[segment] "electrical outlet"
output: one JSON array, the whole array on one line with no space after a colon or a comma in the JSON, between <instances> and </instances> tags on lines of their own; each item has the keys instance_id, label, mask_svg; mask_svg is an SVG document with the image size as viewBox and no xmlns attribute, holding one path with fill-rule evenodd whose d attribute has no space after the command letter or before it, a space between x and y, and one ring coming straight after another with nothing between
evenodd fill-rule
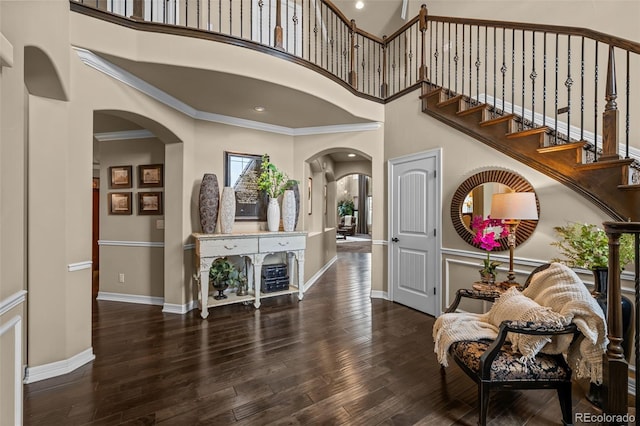
<instances>
[{"instance_id":1,"label":"electrical outlet","mask_svg":"<svg viewBox=\"0 0 640 426\"><path fill-rule=\"evenodd\" d=\"M124 283L125 281L125 277L124 273L119 273L119 283Z\"/></svg>"}]
</instances>

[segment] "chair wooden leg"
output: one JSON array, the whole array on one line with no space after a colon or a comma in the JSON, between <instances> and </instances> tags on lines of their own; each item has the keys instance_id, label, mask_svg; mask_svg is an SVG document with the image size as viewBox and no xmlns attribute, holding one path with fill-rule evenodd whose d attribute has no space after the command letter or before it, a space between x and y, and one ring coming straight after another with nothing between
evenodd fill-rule
<instances>
[{"instance_id":1,"label":"chair wooden leg","mask_svg":"<svg viewBox=\"0 0 640 426\"><path fill-rule=\"evenodd\" d=\"M559 400L561 408L563 419L563 425L573 425L572 412L572 387L570 382L561 385L557 390Z\"/></svg>"},{"instance_id":2,"label":"chair wooden leg","mask_svg":"<svg viewBox=\"0 0 640 426\"><path fill-rule=\"evenodd\" d=\"M487 416L488 412L489 398L490 388L488 383L481 382L478 386L478 397L479 413L478 426L486 426Z\"/></svg>"}]
</instances>

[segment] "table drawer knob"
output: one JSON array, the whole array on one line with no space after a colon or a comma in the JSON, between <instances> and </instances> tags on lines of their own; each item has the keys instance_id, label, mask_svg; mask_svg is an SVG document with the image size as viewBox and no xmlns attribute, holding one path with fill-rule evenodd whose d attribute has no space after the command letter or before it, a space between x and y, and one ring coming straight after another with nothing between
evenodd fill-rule
<instances>
[{"instance_id":1,"label":"table drawer knob","mask_svg":"<svg viewBox=\"0 0 640 426\"><path fill-rule=\"evenodd\" d=\"M228 246L230 245L224 245L224 246L227 250L231 250L237 247L237 245Z\"/></svg>"}]
</instances>

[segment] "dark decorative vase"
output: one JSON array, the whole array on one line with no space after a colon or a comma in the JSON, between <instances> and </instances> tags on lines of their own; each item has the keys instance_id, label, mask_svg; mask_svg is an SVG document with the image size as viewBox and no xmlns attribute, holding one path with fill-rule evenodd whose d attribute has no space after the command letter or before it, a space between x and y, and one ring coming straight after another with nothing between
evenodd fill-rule
<instances>
[{"instance_id":1,"label":"dark decorative vase","mask_svg":"<svg viewBox=\"0 0 640 426\"><path fill-rule=\"evenodd\" d=\"M608 268L599 267L592 270L594 277L594 289L592 294L603 311L606 319L608 312L607 313L608 283ZM627 362L629 362L632 348L631 347L632 340L631 329L632 310L633 306L629 298L621 294L621 305L623 325L623 340L622 345ZM589 391L586 397L591 403L601 408L603 407L603 396L602 385L598 385L591 383Z\"/></svg>"},{"instance_id":2,"label":"dark decorative vase","mask_svg":"<svg viewBox=\"0 0 640 426\"><path fill-rule=\"evenodd\" d=\"M481 282L485 284L491 285L495 285L496 275L495 273L487 272L481 269L479 271L481 278Z\"/></svg>"},{"instance_id":3,"label":"dark decorative vase","mask_svg":"<svg viewBox=\"0 0 640 426\"><path fill-rule=\"evenodd\" d=\"M219 282L211 280L210 279L210 284L214 289L218 291L218 295L215 295L214 298L216 300L226 299L227 295L224 294L224 291L230 286L225 282Z\"/></svg>"},{"instance_id":4,"label":"dark decorative vase","mask_svg":"<svg viewBox=\"0 0 640 426\"><path fill-rule=\"evenodd\" d=\"M219 200L219 188L216 174L205 174L203 177L199 194L199 213L202 232L206 234L213 234L216 228L218 216Z\"/></svg>"}]
</instances>

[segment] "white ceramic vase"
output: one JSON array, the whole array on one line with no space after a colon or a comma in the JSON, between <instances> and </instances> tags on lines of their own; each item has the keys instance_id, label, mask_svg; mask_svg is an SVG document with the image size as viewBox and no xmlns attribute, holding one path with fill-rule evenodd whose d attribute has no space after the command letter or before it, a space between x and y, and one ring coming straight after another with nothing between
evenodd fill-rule
<instances>
[{"instance_id":1,"label":"white ceramic vase","mask_svg":"<svg viewBox=\"0 0 640 426\"><path fill-rule=\"evenodd\" d=\"M220 204L220 208L219 213L220 219L221 233L226 234L232 233L234 223L235 219L235 210L236 206L235 199L235 192L234 188L230 187L224 187L222 193Z\"/></svg>"},{"instance_id":2,"label":"white ceramic vase","mask_svg":"<svg viewBox=\"0 0 640 426\"><path fill-rule=\"evenodd\" d=\"M292 190L285 190L284 192L282 206L282 212L283 228L285 232L290 232L294 231L296 222L296 204L295 195Z\"/></svg>"},{"instance_id":3,"label":"white ceramic vase","mask_svg":"<svg viewBox=\"0 0 640 426\"><path fill-rule=\"evenodd\" d=\"M276 232L279 228L280 216L280 207L277 198L270 198L267 210L267 222L268 230L272 232Z\"/></svg>"}]
</instances>

